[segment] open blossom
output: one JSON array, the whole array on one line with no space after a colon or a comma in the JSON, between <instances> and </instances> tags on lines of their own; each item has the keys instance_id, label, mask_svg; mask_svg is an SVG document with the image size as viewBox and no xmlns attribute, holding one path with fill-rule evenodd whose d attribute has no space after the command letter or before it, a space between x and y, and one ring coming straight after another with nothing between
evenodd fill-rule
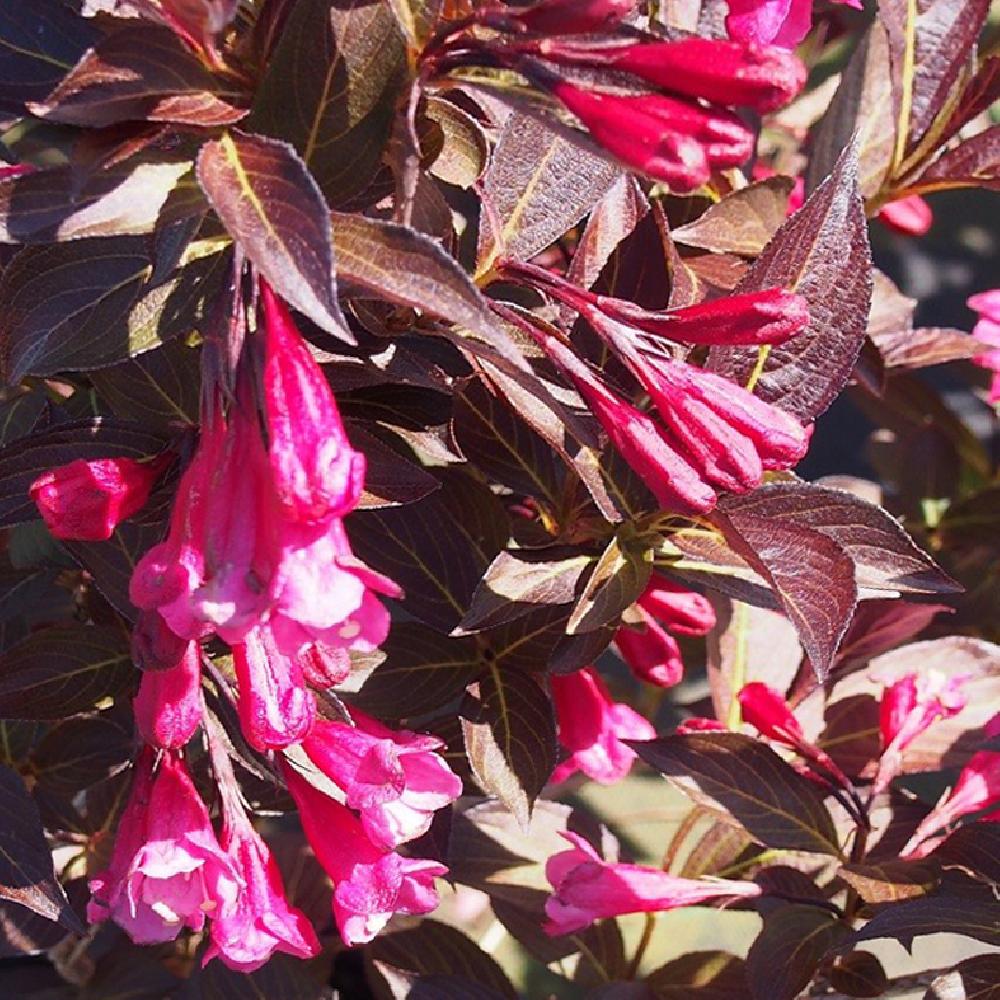
<instances>
[{"instance_id":1,"label":"open blossom","mask_svg":"<svg viewBox=\"0 0 1000 1000\"><path fill-rule=\"evenodd\" d=\"M128 458L80 459L47 471L34 480L29 488L29 494L53 537L66 540L101 541L109 539L118 525L145 506L155 482L165 467L166 460L162 457L148 462Z\"/></svg>"},{"instance_id":2,"label":"open blossom","mask_svg":"<svg viewBox=\"0 0 1000 1000\"><path fill-rule=\"evenodd\" d=\"M201 691L201 651L198 643L192 639L186 645L183 655L175 666L162 670L144 670L133 704L133 708L137 727L146 744L163 749L176 749L186 745L202 721L203 707Z\"/></svg>"},{"instance_id":3,"label":"open blossom","mask_svg":"<svg viewBox=\"0 0 1000 1000\"><path fill-rule=\"evenodd\" d=\"M1000 752L984 749L974 754L962 770L955 785L923 820L901 853L903 857L923 857L939 843L941 838L933 835L967 815L990 810L982 819L1000 822ZM986 724L984 735L990 740L1000 736L1000 712Z\"/></svg>"},{"instance_id":4,"label":"open blossom","mask_svg":"<svg viewBox=\"0 0 1000 1000\"><path fill-rule=\"evenodd\" d=\"M313 694L306 686L302 667L297 653L285 654L278 649L268 625L260 625L248 632L243 642L232 644L233 663L238 685L238 712L243 732L250 745L261 751L286 747L303 739L313 724L315 709Z\"/></svg>"},{"instance_id":5,"label":"open blossom","mask_svg":"<svg viewBox=\"0 0 1000 1000\"><path fill-rule=\"evenodd\" d=\"M613 702L605 684L592 666L565 676L552 676L551 683L559 743L570 753L570 757L555 769L551 781L563 781L578 770L602 784L611 784L623 779L630 769L637 755L622 740L649 740L656 736L655 730L649 722L626 704Z\"/></svg>"},{"instance_id":6,"label":"open blossom","mask_svg":"<svg viewBox=\"0 0 1000 1000\"><path fill-rule=\"evenodd\" d=\"M726 27L730 38L745 42L776 45L785 48L793 48L804 39L811 26L812 0L728 0L729 13L726 19ZM856 9L862 9L862 0L833 0Z\"/></svg>"},{"instance_id":7,"label":"open blossom","mask_svg":"<svg viewBox=\"0 0 1000 1000\"><path fill-rule=\"evenodd\" d=\"M359 811L365 835L380 849L389 850L423 835L429 828L435 811L445 807L458 798L462 790L461 781L437 752L445 745L437 737L405 731L393 731L355 710L352 714L355 726L336 722L318 721L302 744L312 761L346 793L348 807Z\"/></svg>"},{"instance_id":8,"label":"open blossom","mask_svg":"<svg viewBox=\"0 0 1000 1000\"><path fill-rule=\"evenodd\" d=\"M911 743L938 719L954 716L965 707L966 698L962 691L965 676L949 676L935 669L920 673L912 673L905 675L886 687L883 693L880 706L880 726L883 748L872 790L873 796L883 791L900 771L904 752Z\"/></svg>"},{"instance_id":9,"label":"open blossom","mask_svg":"<svg viewBox=\"0 0 1000 1000\"><path fill-rule=\"evenodd\" d=\"M285 772L289 790L297 803L305 833L319 862L334 882L333 913L342 938L348 946L369 942L396 913L415 915L429 913L439 905L434 879L448 874L446 867L430 860L405 858L393 851L384 851L374 845L365 833L360 820L345 806L328 797L286 765Z\"/></svg>"},{"instance_id":10,"label":"open blossom","mask_svg":"<svg viewBox=\"0 0 1000 1000\"><path fill-rule=\"evenodd\" d=\"M715 623L714 610L708 600L659 574L653 574L645 590L636 603L636 608L644 620L638 629L629 625L622 625L615 634L615 641L624 660L638 677L659 686L668 687L675 685L682 679L684 666L679 646L671 631L691 635L705 635Z\"/></svg>"},{"instance_id":11,"label":"open blossom","mask_svg":"<svg viewBox=\"0 0 1000 1000\"><path fill-rule=\"evenodd\" d=\"M571 832L561 834L572 846L569 850L551 856L546 865L546 876L555 890L544 905L549 921L543 929L554 937L583 929L595 921L630 913L665 911L722 897L752 898L761 895L761 887L754 882L681 878L647 866L605 862L585 838Z\"/></svg>"},{"instance_id":12,"label":"open blossom","mask_svg":"<svg viewBox=\"0 0 1000 1000\"><path fill-rule=\"evenodd\" d=\"M147 747L139 757L130 797L121 818L109 867L89 881L92 897L86 914L92 923L112 918L138 945L173 941L184 926L200 932L208 915L219 917L232 913L243 885L240 876L216 839L206 809L187 772L182 758L173 752L164 753L153 775L155 753Z\"/></svg>"},{"instance_id":13,"label":"open blossom","mask_svg":"<svg viewBox=\"0 0 1000 1000\"><path fill-rule=\"evenodd\" d=\"M1000 404L1000 289L993 289L973 296L967 300L968 307L978 313L980 318L971 334L989 348L973 358L974 362L982 367L992 371L993 375L989 395L990 404Z\"/></svg>"}]
</instances>

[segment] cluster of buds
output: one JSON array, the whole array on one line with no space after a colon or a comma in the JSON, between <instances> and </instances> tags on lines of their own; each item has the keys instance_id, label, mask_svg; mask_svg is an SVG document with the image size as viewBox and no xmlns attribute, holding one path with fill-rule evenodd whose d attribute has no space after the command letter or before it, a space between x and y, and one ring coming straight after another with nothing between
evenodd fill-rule
<instances>
[{"instance_id":1,"label":"cluster of buds","mask_svg":"<svg viewBox=\"0 0 1000 1000\"><path fill-rule=\"evenodd\" d=\"M308 921L286 901L278 869L246 813L229 764L203 708L201 642L216 636L231 646L239 721L246 741L263 754L297 746L341 793L340 801L321 791L289 763L282 765L309 841L334 882L334 917L346 944L368 941L394 913L426 913L438 905L433 880L447 871L437 862L403 857L396 848L426 833L434 813L458 798L462 785L436 751L443 745L436 738L389 730L359 713L343 723L318 720L313 690L340 684L350 672L349 650L374 650L386 636L390 616L376 595L399 595L396 586L353 556L342 521L358 504L365 473L364 456L351 448L329 385L283 303L261 281L263 356L261 394L256 387L252 356L238 362L229 407L222 387L207 385L199 445L180 478L166 538L141 557L130 582L130 597L141 612L133 638L134 658L144 671L134 705L137 728L144 742L108 869L92 881L91 920L114 919L140 944L173 939L184 926L200 932L211 916L208 954L243 972L261 966L275 949L307 958L319 948ZM42 475L30 493L57 538L104 539L145 504L168 459L158 455L151 460L120 459L82 460ZM209 815L186 770L182 748L204 724L221 802L222 834L217 840Z\"/></svg>"},{"instance_id":2,"label":"cluster of buds","mask_svg":"<svg viewBox=\"0 0 1000 1000\"><path fill-rule=\"evenodd\" d=\"M623 625L616 631L615 642L623 659L638 678L660 687L673 687L683 678L684 665L678 642L672 633L695 636L706 635L715 624L715 614L711 604L704 596L693 592L654 572L649 583L632 610L632 615L640 620L633 625Z\"/></svg>"},{"instance_id":3,"label":"cluster of buds","mask_svg":"<svg viewBox=\"0 0 1000 1000\"><path fill-rule=\"evenodd\" d=\"M534 338L557 367L566 373L615 446L665 509L686 513L706 513L716 505L718 489L741 494L760 485L766 471L792 468L806 453L810 434L796 419L733 382L673 357L669 345L741 344L764 345L783 343L808 324L808 308L801 296L783 289L765 289L673 311L648 311L624 300L597 295L535 265L508 261L501 266L503 276L529 284L579 313L631 372L652 401L660 420L642 411L621 396L559 336L531 324L513 310L497 304L494 308Z\"/></svg>"},{"instance_id":4,"label":"cluster of buds","mask_svg":"<svg viewBox=\"0 0 1000 1000\"><path fill-rule=\"evenodd\" d=\"M592 32L613 30L635 5L617 0L590 0L586 3L548 0L524 9L488 7L424 52L424 75L428 78L473 65L511 69L551 96L576 117L596 143L631 168L666 183L677 193L690 192L708 181L713 172L741 165L753 155L755 134L732 109L738 107L764 113L786 104L800 92L807 78L804 66L793 54L781 48L695 37L669 41L631 31L591 38ZM486 27L497 34L486 36L475 30Z\"/></svg>"}]
</instances>

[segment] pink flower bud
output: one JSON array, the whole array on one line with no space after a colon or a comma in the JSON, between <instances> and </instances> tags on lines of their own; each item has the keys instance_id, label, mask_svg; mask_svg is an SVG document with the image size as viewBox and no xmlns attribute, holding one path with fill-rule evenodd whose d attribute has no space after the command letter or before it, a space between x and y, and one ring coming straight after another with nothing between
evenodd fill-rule
<instances>
[{"instance_id":1,"label":"pink flower bud","mask_svg":"<svg viewBox=\"0 0 1000 1000\"><path fill-rule=\"evenodd\" d=\"M754 135L737 116L727 111L703 107L695 103L659 94L626 96L588 91L562 80L546 79L543 83L581 122L595 141L628 166L667 183L679 194L692 191L708 180L713 170L740 165L751 155L754 145Z\"/></svg>"},{"instance_id":2,"label":"pink flower bud","mask_svg":"<svg viewBox=\"0 0 1000 1000\"><path fill-rule=\"evenodd\" d=\"M134 663L143 671L165 671L179 665L189 650L190 640L186 640L177 635L167 624L158 611L140 611L131 638L131 652Z\"/></svg>"},{"instance_id":3,"label":"pink flower bud","mask_svg":"<svg viewBox=\"0 0 1000 1000\"><path fill-rule=\"evenodd\" d=\"M558 936L581 930L595 921L632 913L655 913L695 904L721 897L753 898L761 895L762 889L757 883L716 879L691 879L672 876L659 869L638 865L606 862L583 837L571 832L561 834L572 846L570 850L550 856L546 866L546 876L554 890L544 906L549 920L544 929L549 935Z\"/></svg>"},{"instance_id":4,"label":"pink flower bud","mask_svg":"<svg viewBox=\"0 0 1000 1000\"><path fill-rule=\"evenodd\" d=\"M710 601L702 595L694 592L658 573L653 573L647 586L638 602L641 608L659 620L673 632L687 635L700 636L707 634L716 624L715 611Z\"/></svg>"},{"instance_id":5,"label":"pink flower bud","mask_svg":"<svg viewBox=\"0 0 1000 1000\"><path fill-rule=\"evenodd\" d=\"M166 670L148 670L143 673L133 707L137 726L144 741L152 746L164 749L177 749L184 746L194 734L202 720L203 707L201 691L201 650L196 640L187 643L179 664Z\"/></svg>"},{"instance_id":6,"label":"pink flower bud","mask_svg":"<svg viewBox=\"0 0 1000 1000\"><path fill-rule=\"evenodd\" d=\"M725 106L742 106L766 113L789 103L803 89L807 74L803 62L782 48L756 46L705 38L692 37L674 41L616 44L547 40L538 49L545 59L562 64L607 68L626 72L667 91Z\"/></svg>"},{"instance_id":7,"label":"pink flower bud","mask_svg":"<svg viewBox=\"0 0 1000 1000\"><path fill-rule=\"evenodd\" d=\"M44 473L31 484L29 492L51 534L58 539L89 541L102 541L110 538L118 524L136 513L145 506L155 481L163 470L167 460L162 457L144 463L127 457L90 460L79 459Z\"/></svg>"},{"instance_id":8,"label":"pink flower bud","mask_svg":"<svg viewBox=\"0 0 1000 1000\"><path fill-rule=\"evenodd\" d=\"M347 649L329 646L319 641L306 647L300 654L299 658L305 680L313 688L324 690L342 684L351 674L351 661Z\"/></svg>"},{"instance_id":9,"label":"pink flower bud","mask_svg":"<svg viewBox=\"0 0 1000 1000\"><path fill-rule=\"evenodd\" d=\"M526 8L508 8L504 13L528 31L544 34L568 34L598 32L611 29L632 12L636 5L635 0L542 0Z\"/></svg>"},{"instance_id":10,"label":"pink flower bud","mask_svg":"<svg viewBox=\"0 0 1000 1000\"><path fill-rule=\"evenodd\" d=\"M805 741L803 730L784 698L777 690L761 682L750 682L741 689L738 696L744 720L766 737L784 745L797 748Z\"/></svg>"},{"instance_id":11,"label":"pink flower bud","mask_svg":"<svg viewBox=\"0 0 1000 1000\"><path fill-rule=\"evenodd\" d=\"M298 521L313 523L334 516L343 516L356 506L363 484L365 469L364 456L350 448L333 394L323 373L297 329L287 308L262 279L260 285L264 316L266 355L263 378L269 442L268 453L276 495L287 515Z\"/></svg>"},{"instance_id":12,"label":"pink flower bud","mask_svg":"<svg viewBox=\"0 0 1000 1000\"><path fill-rule=\"evenodd\" d=\"M315 715L314 697L306 686L297 654L286 655L279 650L269 627L262 625L248 631L242 643L232 644L233 663L239 687L238 708L242 731L249 744L258 750L279 749L301 741L309 731Z\"/></svg>"},{"instance_id":13,"label":"pink flower bud","mask_svg":"<svg viewBox=\"0 0 1000 1000\"><path fill-rule=\"evenodd\" d=\"M94 924L110 918L120 925L136 944L153 944L174 940L185 926L195 931L203 930L206 914L221 918L233 912L244 886L241 878L215 838L207 811L194 786L179 755L169 751L161 757L154 777L155 753L147 747L138 760L130 798L122 814L109 868L90 880L92 898L88 906L87 917Z\"/></svg>"},{"instance_id":14,"label":"pink flower bud","mask_svg":"<svg viewBox=\"0 0 1000 1000\"><path fill-rule=\"evenodd\" d=\"M578 770L602 784L612 784L622 779L629 771L636 756L635 752L624 744L623 740L647 740L655 738L656 732L650 723L627 705L613 701L605 685L592 666L572 674L551 677L551 686L560 743L570 753L570 757L556 768L551 780L560 783Z\"/></svg>"},{"instance_id":15,"label":"pink flower bud","mask_svg":"<svg viewBox=\"0 0 1000 1000\"><path fill-rule=\"evenodd\" d=\"M911 195L886 203L879 212L877 218L890 228L904 235L920 236L926 234L933 224L933 211L925 200L918 195Z\"/></svg>"},{"instance_id":16,"label":"pink flower bud","mask_svg":"<svg viewBox=\"0 0 1000 1000\"><path fill-rule=\"evenodd\" d=\"M978 365L993 372L989 398L989 402L994 405L1000 402L1000 289L992 289L970 297L967 301L967 306L979 314L979 319L971 334L990 348L971 359Z\"/></svg>"},{"instance_id":17,"label":"pink flower bud","mask_svg":"<svg viewBox=\"0 0 1000 1000\"><path fill-rule=\"evenodd\" d=\"M349 809L325 795L286 765L284 770L289 790L296 801L305 833L320 863L334 882L333 912L342 939L350 947L373 939L395 913L412 914L429 913L438 906L438 899L433 880L448 873L444 865L424 859L404 858L396 852L379 850L366 836L360 822Z\"/></svg>"},{"instance_id":18,"label":"pink flower bud","mask_svg":"<svg viewBox=\"0 0 1000 1000\"><path fill-rule=\"evenodd\" d=\"M810 28L812 0L728 0L729 13L726 19L726 27L730 38L745 42L761 44L772 44L791 49L804 39ZM833 0L858 9L862 7L861 0Z\"/></svg>"},{"instance_id":19,"label":"pink flower bud","mask_svg":"<svg viewBox=\"0 0 1000 1000\"><path fill-rule=\"evenodd\" d=\"M241 807L224 796L225 820L220 842L245 886L233 909L212 921L209 947L204 956L203 965L217 956L226 966L247 974L263 966L276 950L303 959L315 957L321 949L313 927L302 912L288 903L279 869L267 846L251 825Z\"/></svg>"},{"instance_id":20,"label":"pink flower bud","mask_svg":"<svg viewBox=\"0 0 1000 1000\"><path fill-rule=\"evenodd\" d=\"M445 745L437 737L420 735L407 731L393 731L354 710L355 726L334 722L318 721L303 743L305 751L317 766L346 792L348 806L359 811L365 834L379 849L390 850L427 832L436 811L447 806L462 794L462 782L437 752Z\"/></svg>"}]
</instances>

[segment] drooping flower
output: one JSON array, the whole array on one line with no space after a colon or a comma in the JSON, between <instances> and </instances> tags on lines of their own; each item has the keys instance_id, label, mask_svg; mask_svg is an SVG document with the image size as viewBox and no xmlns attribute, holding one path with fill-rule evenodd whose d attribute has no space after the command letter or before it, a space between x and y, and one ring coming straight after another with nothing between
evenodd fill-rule
<instances>
[{"instance_id":1,"label":"drooping flower","mask_svg":"<svg viewBox=\"0 0 1000 1000\"><path fill-rule=\"evenodd\" d=\"M726 19L726 28L730 37L739 41L760 44L771 44L791 49L804 39L811 26L812 0L728 0L729 13ZM861 0L833 0L856 9L862 9Z\"/></svg>"},{"instance_id":2,"label":"drooping flower","mask_svg":"<svg viewBox=\"0 0 1000 1000\"><path fill-rule=\"evenodd\" d=\"M993 375L989 394L989 402L994 405L1000 403L1000 289L993 289L973 296L967 300L968 307L979 314L979 319L971 334L990 348L975 356L972 360L982 367L992 371Z\"/></svg>"},{"instance_id":3,"label":"drooping flower","mask_svg":"<svg viewBox=\"0 0 1000 1000\"><path fill-rule=\"evenodd\" d=\"M393 731L355 710L352 715L355 725L336 722L318 721L302 744L306 753L322 771L344 790L348 807L359 811L365 835L380 849L389 850L423 835L429 829L434 813L458 798L462 791L462 782L437 752L445 745L437 737L405 731Z\"/></svg>"},{"instance_id":4,"label":"drooping flower","mask_svg":"<svg viewBox=\"0 0 1000 1000\"><path fill-rule=\"evenodd\" d=\"M655 730L649 722L626 704L613 701L605 685L592 666L568 675L551 677L551 684L559 742L571 755L555 769L551 781L560 782L579 770L601 784L611 784L623 779L630 769L637 755L622 740L649 740L656 736Z\"/></svg>"},{"instance_id":5,"label":"drooping flower","mask_svg":"<svg viewBox=\"0 0 1000 1000\"><path fill-rule=\"evenodd\" d=\"M895 776L900 773L904 752L911 743L938 719L954 716L965 707L966 698L962 691L965 675L949 676L936 670L906 674L884 689L880 705L880 726L883 748L871 794L876 795L884 791Z\"/></svg>"},{"instance_id":6,"label":"drooping flower","mask_svg":"<svg viewBox=\"0 0 1000 1000\"><path fill-rule=\"evenodd\" d=\"M659 574L653 574L645 590L636 603L636 608L643 620L639 628L625 624L616 631L615 641L624 660L639 678L662 687L672 687L682 679L684 666L679 645L670 631L691 635L705 635L715 624L714 610L706 598L689 590Z\"/></svg>"},{"instance_id":7,"label":"drooping flower","mask_svg":"<svg viewBox=\"0 0 1000 1000\"><path fill-rule=\"evenodd\" d=\"M250 745L259 750L280 749L300 741L305 737L313 723L315 708L313 695L306 686L298 654L287 655L279 650L268 625L260 625L248 632L243 641L232 645L233 663L238 685L238 712L243 733Z\"/></svg>"},{"instance_id":8,"label":"drooping flower","mask_svg":"<svg viewBox=\"0 0 1000 1000\"><path fill-rule=\"evenodd\" d=\"M382 851L368 839L358 818L346 807L319 791L287 765L284 769L289 790L297 803L305 834L319 862L334 882L333 913L342 938L348 946L369 942L385 925L394 913L417 915L431 912L439 903L433 880L448 873L446 867L430 860L405 858L393 851Z\"/></svg>"},{"instance_id":9,"label":"drooping flower","mask_svg":"<svg viewBox=\"0 0 1000 1000\"><path fill-rule=\"evenodd\" d=\"M202 721L203 707L201 691L201 650L196 640L186 642L184 653L177 665L164 670L144 670L138 692L132 704L138 730L146 744L163 749L178 749L188 742Z\"/></svg>"},{"instance_id":10,"label":"drooping flower","mask_svg":"<svg viewBox=\"0 0 1000 1000\"><path fill-rule=\"evenodd\" d=\"M919 236L927 233L933 223L933 211L925 200L918 195L910 195L887 203L880 209L877 218L890 228L902 234Z\"/></svg>"},{"instance_id":11,"label":"drooping flower","mask_svg":"<svg viewBox=\"0 0 1000 1000\"><path fill-rule=\"evenodd\" d=\"M554 890L544 906L549 919L543 928L549 935L558 936L581 930L595 921L630 913L654 913L696 904L719 897L750 898L761 896L761 887L753 882L681 878L647 866L605 862L585 838L571 832L563 832L562 836L573 846L568 850L551 856L546 864L546 876Z\"/></svg>"},{"instance_id":12,"label":"drooping flower","mask_svg":"<svg viewBox=\"0 0 1000 1000\"><path fill-rule=\"evenodd\" d=\"M139 757L130 797L120 821L109 868L90 880L92 899L88 905L87 918L95 924L110 918L120 925L136 944L152 944L173 940L184 926L199 932L204 926L206 915L223 916L232 913L243 885L240 876L216 839L206 809L191 780L180 755L171 751L162 754L154 776L155 752L147 747Z\"/></svg>"},{"instance_id":13,"label":"drooping flower","mask_svg":"<svg viewBox=\"0 0 1000 1000\"><path fill-rule=\"evenodd\" d=\"M923 820L901 853L901 857L923 857L935 848L942 838L934 835L965 816L989 810L982 818L988 821L1000 821L1000 752L993 750L981 750L974 754L962 770L955 785ZM988 740L1000 736L1000 712L986 724L984 734Z\"/></svg>"},{"instance_id":14,"label":"drooping flower","mask_svg":"<svg viewBox=\"0 0 1000 1000\"><path fill-rule=\"evenodd\" d=\"M57 538L66 540L101 541L109 539L118 525L142 509L148 501L151 490L170 459L161 456L148 462L128 458L79 459L45 472L33 481L28 491L51 534Z\"/></svg>"},{"instance_id":15,"label":"drooping flower","mask_svg":"<svg viewBox=\"0 0 1000 1000\"><path fill-rule=\"evenodd\" d=\"M266 351L263 377L265 412L269 437L268 455L276 496L286 515L297 522L314 523L345 515L356 507L365 475L365 457L351 448L332 392L323 373L294 324L289 311L264 280L259 283L263 307Z\"/></svg>"}]
</instances>

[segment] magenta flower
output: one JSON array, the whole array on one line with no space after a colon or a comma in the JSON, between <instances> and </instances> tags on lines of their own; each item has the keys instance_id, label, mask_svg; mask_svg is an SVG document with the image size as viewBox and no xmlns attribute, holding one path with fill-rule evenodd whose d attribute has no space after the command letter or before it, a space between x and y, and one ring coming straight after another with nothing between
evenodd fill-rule
<instances>
[{"instance_id":1,"label":"magenta flower","mask_svg":"<svg viewBox=\"0 0 1000 1000\"><path fill-rule=\"evenodd\" d=\"M978 313L980 318L971 334L990 348L973 358L974 362L982 367L992 371L993 375L989 396L990 403L995 405L1000 403L1000 289L993 289L973 296L967 300L968 307Z\"/></svg>"},{"instance_id":2,"label":"magenta flower","mask_svg":"<svg viewBox=\"0 0 1000 1000\"><path fill-rule=\"evenodd\" d=\"M890 228L902 234L919 236L927 233L933 223L933 211L925 200L918 195L911 195L886 203L879 212L877 218Z\"/></svg>"},{"instance_id":3,"label":"magenta flower","mask_svg":"<svg viewBox=\"0 0 1000 1000\"><path fill-rule=\"evenodd\" d=\"M286 516L302 523L315 523L334 516L342 516L356 507L366 472L364 455L350 448L333 394L323 373L296 327L286 306L262 279L260 285L264 316L266 354L263 379L266 417L269 436L268 454L275 491Z\"/></svg>"},{"instance_id":4,"label":"magenta flower","mask_svg":"<svg viewBox=\"0 0 1000 1000\"><path fill-rule=\"evenodd\" d=\"M726 27L730 37L738 41L760 44L770 44L791 49L804 39L811 26L812 0L728 0L729 13L726 19ZM833 0L857 9L862 9L861 0Z\"/></svg>"},{"instance_id":5,"label":"magenta flower","mask_svg":"<svg viewBox=\"0 0 1000 1000\"><path fill-rule=\"evenodd\" d=\"M289 789L297 804L305 833L319 862L334 882L333 913L342 938L348 946L369 942L380 931L395 913L414 915L428 913L437 907L438 899L433 880L446 874L446 867L430 860L405 858L393 851L382 851L367 837L358 818L346 807L323 794L287 765L284 769Z\"/></svg>"},{"instance_id":6,"label":"magenta flower","mask_svg":"<svg viewBox=\"0 0 1000 1000\"><path fill-rule=\"evenodd\" d=\"M925 857L943 838L935 834L967 815L990 810L982 819L995 822L1000 820L1000 752L984 749L973 755L961 772L955 785L923 820L901 853L902 857ZM988 740L1000 736L1000 712L986 724L984 734Z\"/></svg>"},{"instance_id":7,"label":"magenta flower","mask_svg":"<svg viewBox=\"0 0 1000 1000\"><path fill-rule=\"evenodd\" d=\"M653 574L646 589L637 602L635 608L643 619L638 628L623 624L616 632L615 641L624 660L638 677L658 686L671 687L682 679L684 666L678 643L668 630L691 635L705 635L715 624L714 610L708 600L659 574Z\"/></svg>"},{"instance_id":8,"label":"magenta flower","mask_svg":"<svg viewBox=\"0 0 1000 1000\"><path fill-rule=\"evenodd\" d=\"M570 753L570 757L556 768L550 780L560 783L578 770L602 784L611 784L624 779L637 755L622 740L647 740L655 738L655 729L647 720L625 704L614 702L593 666L571 674L551 677L551 686L557 721L559 743Z\"/></svg>"},{"instance_id":9,"label":"magenta flower","mask_svg":"<svg viewBox=\"0 0 1000 1000\"><path fill-rule=\"evenodd\" d=\"M355 710L352 714L355 726L336 722L318 721L302 744L306 752L321 770L344 790L348 807L359 811L364 832L376 847L387 851L423 835L429 828L435 811L444 808L460 796L463 784L437 752L445 745L439 738L406 731L393 731Z\"/></svg>"},{"instance_id":10,"label":"magenta flower","mask_svg":"<svg viewBox=\"0 0 1000 1000\"><path fill-rule=\"evenodd\" d=\"M312 958L321 950L314 929L303 913L288 903L280 871L266 844L255 830L233 791L226 786L226 778L233 778L231 774L221 777L224 823L220 842L245 886L232 910L212 920L209 947L204 957L203 964L216 957L229 967L242 972L251 972L265 964L276 950L304 959Z\"/></svg>"},{"instance_id":11,"label":"magenta flower","mask_svg":"<svg viewBox=\"0 0 1000 1000\"><path fill-rule=\"evenodd\" d=\"M110 866L90 881L92 897L86 912L91 923L114 919L138 945L172 941L184 926L200 932L207 916L224 917L233 912L244 883L216 839L207 812L178 753L165 752L153 776L155 753L147 747L138 760L130 798L121 817Z\"/></svg>"},{"instance_id":12,"label":"magenta flower","mask_svg":"<svg viewBox=\"0 0 1000 1000\"><path fill-rule=\"evenodd\" d=\"M304 648L300 654L299 659L306 682L315 689L324 690L342 684L351 674L351 662L347 650L341 647L329 646L321 642L316 642Z\"/></svg>"},{"instance_id":13,"label":"magenta flower","mask_svg":"<svg viewBox=\"0 0 1000 1000\"><path fill-rule=\"evenodd\" d=\"M871 792L872 796L882 793L901 769L903 753L910 744L938 719L954 716L965 707L966 698L962 691L966 675L948 676L939 671L931 670L921 674L911 673L903 676L884 689L880 706L880 727L883 745L883 750Z\"/></svg>"},{"instance_id":14,"label":"magenta flower","mask_svg":"<svg viewBox=\"0 0 1000 1000\"><path fill-rule=\"evenodd\" d=\"M144 741L152 746L163 749L178 749L188 742L202 721L203 705L201 690L201 651L198 642L192 639L186 645L184 653L177 665L164 670L145 670L140 681L139 689L132 705L138 730Z\"/></svg>"},{"instance_id":15,"label":"magenta flower","mask_svg":"<svg viewBox=\"0 0 1000 1000\"><path fill-rule=\"evenodd\" d=\"M595 921L631 913L654 913L696 904L719 897L753 898L762 895L760 886L752 882L681 878L647 866L606 862L584 838L572 832L563 832L562 836L573 845L571 849L551 856L546 865L546 875L554 890L544 906L549 919L543 929L551 936L565 935L585 928Z\"/></svg>"},{"instance_id":16,"label":"magenta flower","mask_svg":"<svg viewBox=\"0 0 1000 1000\"><path fill-rule=\"evenodd\" d=\"M232 645L234 667L238 684L238 712L243 733L250 745L259 750L279 749L301 741L312 726L315 713L314 697L306 686L298 654L287 655L278 649L269 626L261 625L248 632L243 642Z\"/></svg>"},{"instance_id":17,"label":"magenta flower","mask_svg":"<svg viewBox=\"0 0 1000 1000\"><path fill-rule=\"evenodd\" d=\"M146 505L153 486L169 460L161 456L150 461L140 461L128 458L112 458L91 460L79 459L43 473L32 482L28 491L51 534L61 540L101 541L109 539L119 524L136 513Z\"/></svg>"}]
</instances>

